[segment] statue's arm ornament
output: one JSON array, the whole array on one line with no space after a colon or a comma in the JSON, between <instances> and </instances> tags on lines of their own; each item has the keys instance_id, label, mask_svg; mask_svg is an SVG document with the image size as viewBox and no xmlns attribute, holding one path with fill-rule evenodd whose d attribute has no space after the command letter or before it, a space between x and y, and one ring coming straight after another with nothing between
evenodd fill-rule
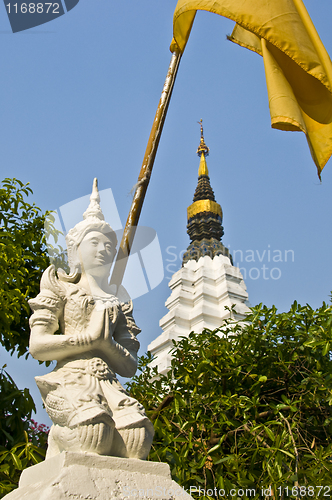
<instances>
[{"instance_id":1,"label":"statue's arm ornament","mask_svg":"<svg viewBox=\"0 0 332 500\"><path fill-rule=\"evenodd\" d=\"M55 267L52 265L47 268L43 274L40 285L40 292L36 298L29 300L29 304L33 312L30 318L30 326L31 330L29 350L32 356L40 361L58 360L58 361L78 352L84 352L90 349L91 339L89 335L84 332L73 335L54 335L63 325L63 315L66 302L66 285L59 280L55 271Z\"/></svg>"},{"instance_id":2,"label":"statue's arm ornament","mask_svg":"<svg viewBox=\"0 0 332 500\"><path fill-rule=\"evenodd\" d=\"M29 321L31 330L30 341L30 352L35 359L46 360L55 359L55 357L50 357L46 355L45 349L49 344L49 338L45 344L45 336L52 336L59 329L59 320L64 308L65 298L64 292L58 282L55 272L54 266L50 266L44 271L40 285L40 293L33 299L28 300L33 313Z\"/></svg>"}]
</instances>

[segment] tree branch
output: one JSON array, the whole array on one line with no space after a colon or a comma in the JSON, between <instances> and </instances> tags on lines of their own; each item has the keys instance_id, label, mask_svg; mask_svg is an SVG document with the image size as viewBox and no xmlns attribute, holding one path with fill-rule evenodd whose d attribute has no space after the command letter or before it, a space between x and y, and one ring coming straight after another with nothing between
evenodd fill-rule
<instances>
[{"instance_id":1,"label":"tree branch","mask_svg":"<svg viewBox=\"0 0 332 500\"><path fill-rule=\"evenodd\" d=\"M298 451L291 428L290 424L286 418L280 413L281 418L284 420L288 428L291 438L293 445L294 450L296 459L295 462L295 471L296 477L298 474L298 464L299 456ZM298 482L297 479L294 483L297 488L298 486ZM295 498L298 499L298 497Z\"/></svg>"},{"instance_id":2,"label":"tree branch","mask_svg":"<svg viewBox=\"0 0 332 500\"><path fill-rule=\"evenodd\" d=\"M171 404L174 399L174 398L173 394L168 394L154 411L150 417L150 420L153 421L158 417L160 412L165 408Z\"/></svg>"}]
</instances>

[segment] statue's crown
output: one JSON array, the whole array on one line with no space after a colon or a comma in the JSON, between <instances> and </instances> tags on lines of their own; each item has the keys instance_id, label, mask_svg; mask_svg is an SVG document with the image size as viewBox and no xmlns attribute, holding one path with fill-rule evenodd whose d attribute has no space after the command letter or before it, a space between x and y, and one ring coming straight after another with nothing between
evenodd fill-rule
<instances>
[{"instance_id":1,"label":"statue's crown","mask_svg":"<svg viewBox=\"0 0 332 500\"><path fill-rule=\"evenodd\" d=\"M100 204L100 198L98 188L98 183L97 178L94 178L91 196L90 197L90 203L86 211L84 212L83 217L85 220L91 217L96 217L101 220L104 220L104 216L101 209Z\"/></svg>"},{"instance_id":2,"label":"statue's crown","mask_svg":"<svg viewBox=\"0 0 332 500\"><path fill-rule=\"evenodd\" d=\"M97 178L95 178L93 182L92 193L91 193L89 206L83 215L83 220L76 224L73 228L69 230L66 236L68 256L68 261L71 268L74 267L77 260L76 255L76 249L79 245L87 233L91 231L98 231L107 235L116 248L117 242L117 238L115 233L111 226L105 221L100 205L100 197L99 195Z\"/></svg>"}]
</instances>

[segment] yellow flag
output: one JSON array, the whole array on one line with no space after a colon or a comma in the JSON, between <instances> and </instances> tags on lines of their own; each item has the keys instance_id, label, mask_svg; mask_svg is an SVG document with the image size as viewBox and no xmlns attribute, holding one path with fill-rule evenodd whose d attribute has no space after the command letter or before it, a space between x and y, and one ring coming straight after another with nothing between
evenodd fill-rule
<instances>
[{"instance_id":1,"label":"yellow flag","mask_svg":"<svg viewBox=\"0 0 332 500\"><path fill-rule=\"evenodd\" d=\"M319 177L324 166L332 154L332 63L301 0L178 0L174 15L173 26L173 38L171 49L183 51L188 40L197 9L206 10L231 19L237 23L229 40L258 53L263 56L265 69L272 127L282 130L303 131L306 135L312 156L318 170Z\"/></svg>"}]
</instances>

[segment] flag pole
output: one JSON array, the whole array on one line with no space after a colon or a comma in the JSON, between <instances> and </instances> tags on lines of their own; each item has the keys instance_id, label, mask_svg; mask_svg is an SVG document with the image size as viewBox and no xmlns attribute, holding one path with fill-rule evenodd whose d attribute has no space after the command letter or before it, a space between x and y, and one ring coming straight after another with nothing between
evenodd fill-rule
<instances>
[{"instance_id":1,"label":"flag pole","mask_svg":"<svg viewBox=\"0 0 332 500\"><path fill-rule=\"evenodd\" d=\"M141 168L139 175L130 209L112 274L110 284L119 287L122 281L135 234L136 229L147 189L150 179L154 162L165 120L174 84L182 54L179 50L173 52L164 85L159 102L150 134Z\"/></svg>"}]
</instances>

